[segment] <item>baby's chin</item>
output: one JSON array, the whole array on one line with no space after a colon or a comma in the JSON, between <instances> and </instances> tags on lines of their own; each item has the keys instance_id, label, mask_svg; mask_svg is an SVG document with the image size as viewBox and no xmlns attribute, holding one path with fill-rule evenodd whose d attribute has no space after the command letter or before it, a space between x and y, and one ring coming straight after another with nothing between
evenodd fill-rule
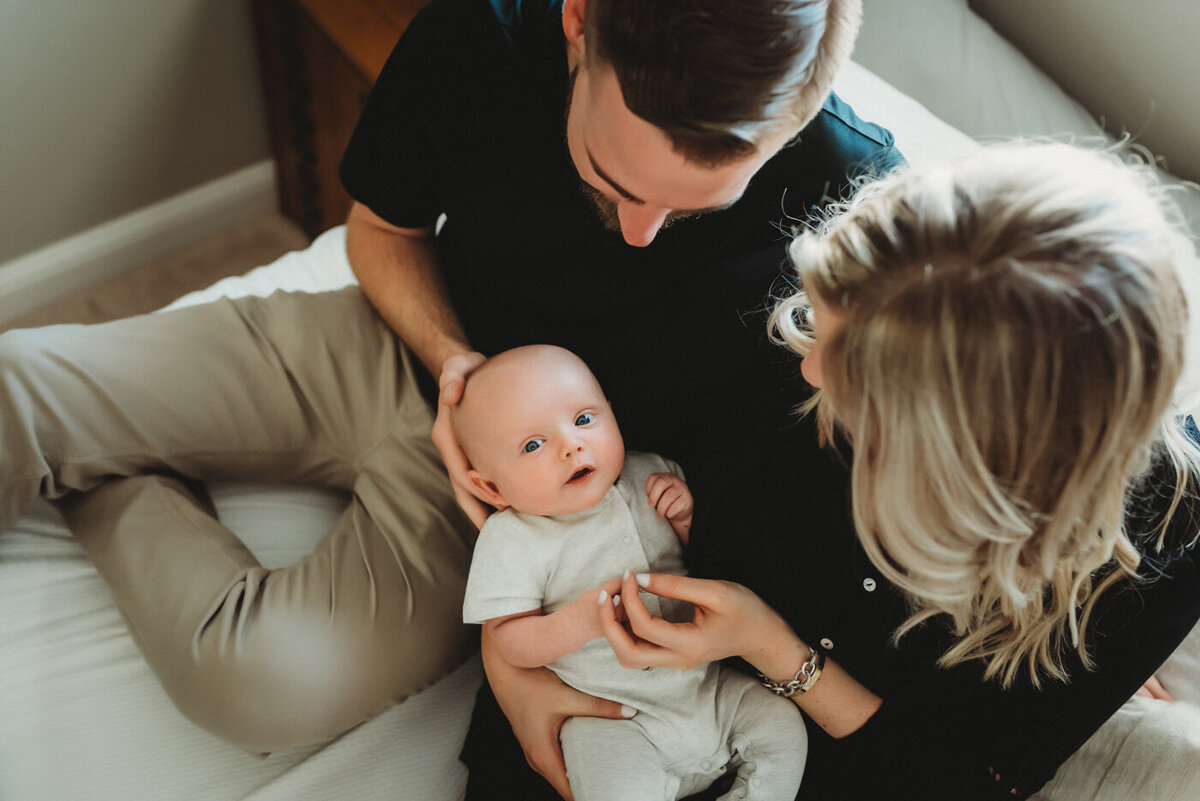
<instances>
[{"instance_id":1,"label":"baby's chin","mask_svg":"<svg viewBox=\"0 0 1200 801\"><path fill-rule=\"evenodd\" d=\"M534 515L549 517L569 515L585 512L599 504L603 499L605 493L593 494L588 494L564 499L542 506L540 511L529 512Z\"/></svg>"}]
</instances>

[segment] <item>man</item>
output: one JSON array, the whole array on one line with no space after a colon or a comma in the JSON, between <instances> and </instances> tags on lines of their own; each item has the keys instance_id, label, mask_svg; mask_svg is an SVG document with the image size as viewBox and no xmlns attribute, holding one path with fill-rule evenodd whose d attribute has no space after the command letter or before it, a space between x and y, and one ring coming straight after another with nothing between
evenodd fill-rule
<instances>
[{"instance_id":1,"label":"man","mask_svg":"<svg viewBox=\"0 0 1200 801\"><path fill-rule=\"evenodd\" d=\"M858 120L834 97L820 110L835 70L849 54L858 19L857 0L683 0L649 3L638 0L438 0L412 22L376 87L343 163L343 180L358 201L347 224L348 253L363 290L225 302L86 329L62 327L0 337L0 529L38 494L60 500L70 526L110 586L149 664L183 713L220 736L259 752L329 739L442 676L473 647L473 633L461 624L461 597L475 529L460 510L430 437L437 377L453 403L459 378L487 354L534 341L560 344L583 356L609 391L631 447L665 453L684 463L711 450L785 431L796 392L755 317L783 263L787 227L801 222L861 170L896 159L888 133ZM310 557L289 568L267 572L212 515L205 501L184 478L312 482L346 488L352 501L335 529ZM442 429L440 439L456 473L452 435Z\"/></svg>"}]
</instances>

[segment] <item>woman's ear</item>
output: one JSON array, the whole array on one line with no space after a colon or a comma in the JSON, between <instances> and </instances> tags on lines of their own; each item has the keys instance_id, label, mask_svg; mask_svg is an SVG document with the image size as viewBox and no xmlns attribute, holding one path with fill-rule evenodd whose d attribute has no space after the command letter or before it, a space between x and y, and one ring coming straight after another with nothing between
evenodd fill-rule
<instances>
[{"instance_id":1,"label":"woman's ear","mask_svg":"<svg viewBox=\"0 0 1200 801\"><path fill-rule=\"evenodd\" d=\"M476 469L472 468L467 471L467 477L471 484L472 492L479 499L498 509L506 509L509 505L495 483L487 479Z\"/></svg>"},{"instance_id":2,"label":"woman's ear","mask_svg":"<svg viewBox=\"0 0 1200 801\"><path fill-rule=\"evenodd\" d=\"M564 0L563 7L563 30L569 48L575 53L582 55L584 46L584 20L586 0Z\"/></svg>"}]
</instances>

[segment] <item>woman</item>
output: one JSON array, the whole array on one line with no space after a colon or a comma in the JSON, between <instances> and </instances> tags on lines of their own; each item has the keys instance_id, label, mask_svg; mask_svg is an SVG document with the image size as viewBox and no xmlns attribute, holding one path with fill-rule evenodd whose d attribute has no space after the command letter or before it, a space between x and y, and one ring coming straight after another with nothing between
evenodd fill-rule
<instances>
[{"instance_id":1,"label":"woman","mask_svg":"<svg viewBox=\"0 0 1200 801\"><path fill-rule=\"evenodd\" d=\"M949 166L897 174L868 186L820 231L799 236L790 250L803 288L779 304L772 322L780 340L804 358L800 370L817 391L804 410L814 412L824 452L799 452L762 445L689 478L697 504L688 555L693 577L630 576L624 586L628 624L619 624L605 605L605 634L627 668L680 668L738 656L805 712L811 746L800 798L1023 798L1040 788L1070 754L1152 675L1200 617L1200 579L1195 562L1198 452L1171 407L1183 370L1188 318L1180 272L1194 264L1193 250L1141 173L1107 156L1062 145L1016 145L989 149ZM489 680L531 757L565 796L546 738L565 714L583 714L578 699L531 701L539 681L499 663L484 642ZM648 616L634 581L650 592L691 601L697 609L692 624L671 624ZM841 476L831 450L840 452L849 474ZM847 514L828 498L846 498Z\"/></svg>"}]
</instances>

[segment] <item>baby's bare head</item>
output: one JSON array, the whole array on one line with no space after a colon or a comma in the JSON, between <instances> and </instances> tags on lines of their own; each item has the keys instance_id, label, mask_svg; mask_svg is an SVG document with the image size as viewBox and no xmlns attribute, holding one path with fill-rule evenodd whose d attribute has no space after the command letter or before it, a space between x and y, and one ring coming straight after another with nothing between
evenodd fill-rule
<instances>
[{"instance_id":1,"label":"baby's bare head","mask_svg":"<svg viewBox=\"0 0 1200 801\"><path fill-rule=\"evenodd\" d=\"M490 359L469 375L459 404L450 410L453 430L470 463L472 481L506 505L531 514L559 514L584 508L602 498L605 483L610 487L623 466L624 445L608 403L596 378L578 356L558 346L534 345L508 350Z\"/></svg>"},{"instance_id":2,"label":"baby's bare head","mask_svg":"<svg viewBox=\"0 0 1200 801\"><path fill-rule=\"evenodd\" d=\"M587 392L592 389L602 399L603 395L598 382L582 359L564 348L548 345L530 345L507 350L490 358L468 376L461 401L451 408L451 421L456 437L473 465L477 466L476 453L487 461L483 452L506 429L514 426L534 400L558 399L568 389Z\"/></svg>"}]
</instances>

